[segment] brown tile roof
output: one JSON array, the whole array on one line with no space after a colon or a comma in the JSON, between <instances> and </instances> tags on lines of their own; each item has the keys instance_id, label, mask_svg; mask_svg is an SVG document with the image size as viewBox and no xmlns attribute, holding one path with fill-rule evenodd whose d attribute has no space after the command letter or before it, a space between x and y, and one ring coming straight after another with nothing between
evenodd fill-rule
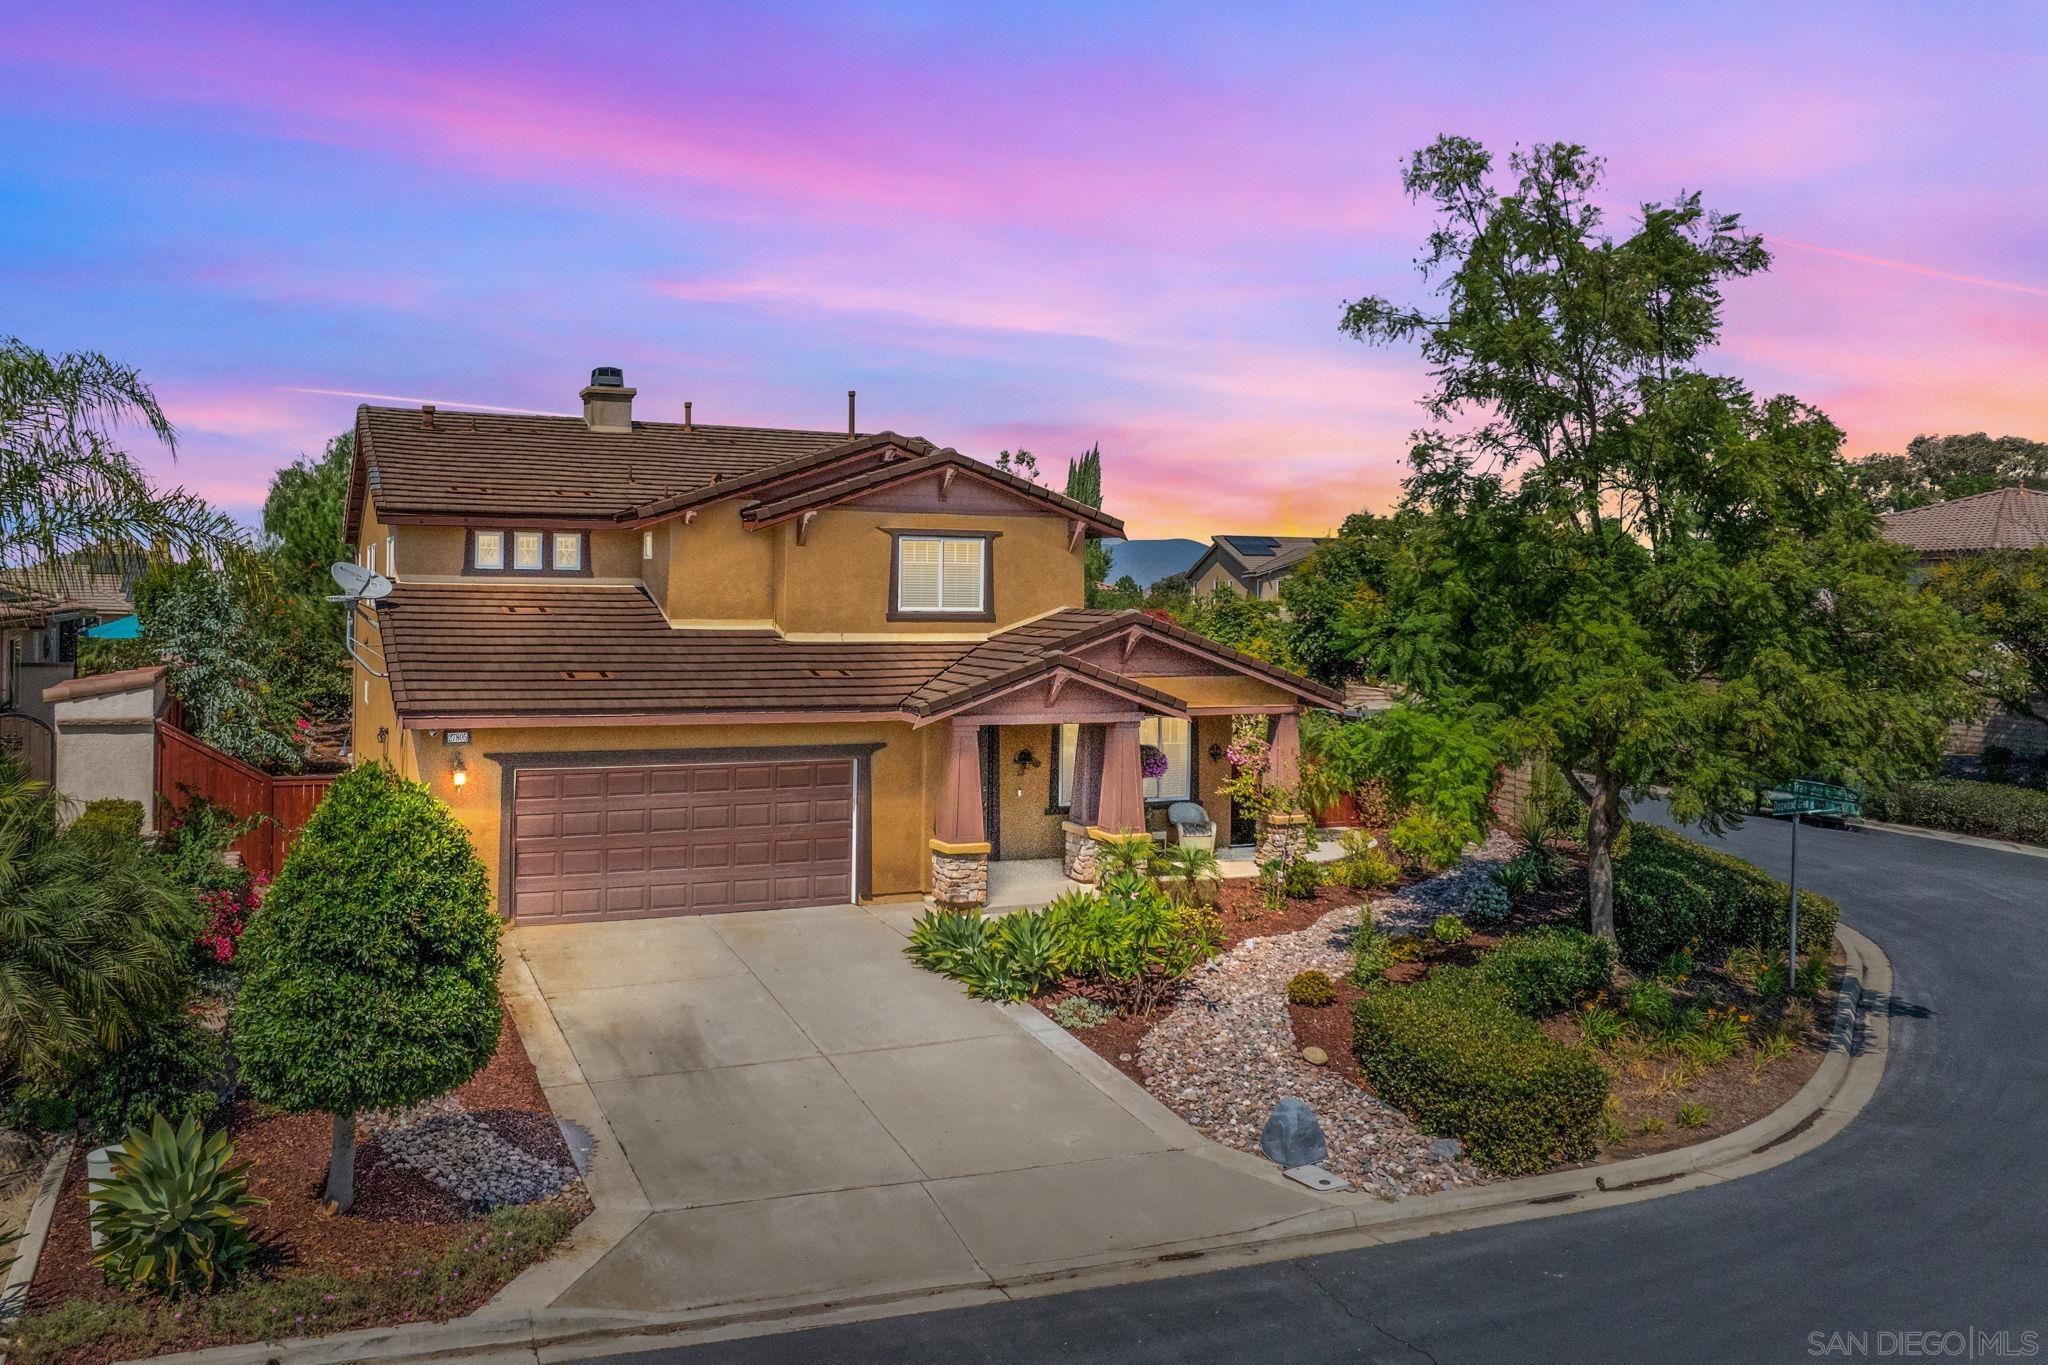
<instances>
[{"instance_id":1,"label":"brown tile roof","mask_svg":"<svg viewBox=\"0 0 2048 1365\"><path fill-rule=\"evenodd\" d=\"M2020 488L2005 488L1885 515L1885 536L1908 546L1927 559L1999 549L2026 549L2048 545L2048 493Z\"/></svg>"},{"instance_id":2,"label":"brown tile roof","mask_svg":"<svg viewBox=\"0 0 2048 1365\"><path fill-rule=\"evenodd\" d=\"M400 717L615 716L713 712L895 712L909 693L970 647L960 643L797 643L765 631L685 631L672 628L658 607L638 586L413 584L401 584L380 604L379 619Z\"/></svg>"},{"instance_id":3,"label":"brown tile roof","mask_svg":"<svg viewBox=\"0 0 2048 1365\"><path fill-rule=\"evenodd\" d=\"M884 713L912 718L939 715L1055 664L1173 708L1175 699L1068 654L1086 643L1134 626L1184 642L1329 705L1341 701L1336 693L1142 613L1071 609L1004 631L981 642L922 641L913 637L883 642L796 642L767 631L688 631L671 628L655 603L639 587L493 583L402 583L378 608L397 711L405 720L622 717L708 713Z\"/></svg>"},{"instance_id":4,"label":"brown tile roof","mask_svg":"<svg viewBox=\"0 0 2048 1365\"><path fill-rule=\"evenodd\" d=\"M439 409L428 422L421 409L364 406L358 409L347 537L354 540L365 486L375 494L379 512L408 516L463 515L611 519L638 507L849 444L846 433L635 421L632 432L592 432L581 417L482 413Z\"/></svg>"},{"instance_id":5,"label":"brown tile roof","mask_svg":"<svg viewBox=\"0 0 2048 1365\"><path fill-rule=\"evenodd\" d=\"M37 565L0 571L0 620L19 620L62 612L81 612L111 617L126 616L135 610L121 575L89 572L72 568Z\"/></svg>"},{"instance_id":6,"label":"brown tile roof","mask_svg":"<svg viewBox=\"0 0 2048 1365\"><path fill-rule=\"evenodd\" d=\"M946 463L1044 500L1108 534L1121 536L1123 523L1050 490L928 441L891 432L862 435L814 431L636 422L630 432L591 431L580 417L436 411L430 420L420 408L359 407L345 538L357 537L364 491L374 494L379 513L389 517L511 517L539 520L632 521L659 516L773 484L772 501L759 504L750 519L763 525L806 508L860 494ZM879 468L868 463L837 479L824 466L876 452L882 459L892 446L912 458ZM791 484L813 467L822 470L817 484L798 492Z\"/></svg>"}]
</instances>

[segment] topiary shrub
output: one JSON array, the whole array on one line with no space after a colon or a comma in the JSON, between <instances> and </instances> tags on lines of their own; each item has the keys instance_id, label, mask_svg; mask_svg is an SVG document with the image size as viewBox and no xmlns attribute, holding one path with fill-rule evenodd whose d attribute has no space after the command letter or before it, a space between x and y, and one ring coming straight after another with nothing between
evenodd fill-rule
<instances>
[{"instance_id":1,"label":"topiary shrub","mask_svg":"<svg viewBox=\"0 0 2048 1365\"><path fill-rule=\"evenodd\" d=\"M1658 826L1629 824L1627 848L1615 861L1615 931L1623 960L1638 970L1649 971L1694 941L1716 948L1743 945L1769 952L1784 947L1790 888L1753 865ZM1800 908L1800 943L1803 954L1829 954L1840 910L1829 898L1802 890Z\"/></svg>"},{"instance_id":2,"label":"topiary shrub","mask_svg":"<svg viewBox=\"0 0 2048 1365\"><path fill-rule=\"evenodd\" d=\"M1553 1014L1606 986L1612 959L1612 946L1603 938L1574 929L1542 928L1508 938L1478 964L1480 976L1502 988L1518 1011L1533 1018Z\"/></svg>"},{"instance_id":3,"label":"topiary shrub","mask_svg":"<svg viewBox=\"0 0 2048 1365\"><path fill-rule=\"evenodd\" d=\"M292 1112L324 1111L336 1117L327 1197L345 1211L353 1199L354 1115L361 1110L398 1108L438 1096L473 1077L495 1053L502 1020L498 988L500 922L492 909L488 875L454 814L421 784L402 779L382 765L364 765L337 779L305 827L240 942L246 976L231 1017L243 1077L260 1100Z\"/></svg>"},{"instance_id":4,"label":"topiary shrub","mask_svg":"<svg viewBox=\"0 0 2048 1365\"><path fill-rule=\"evenodd\" d=\"M1335 1003L1337 996L1334 983L1328 975L1318 970L1311 969L1298 973L1287 982L1286 997L1290 1003L1310 1008L1321 1008Z\"/></svg>"},{"instance_id":5,"label":"topiary shrub","mask_svg":"<svg viewBox=\"0 0 2048 1365\"><path fill-rule=\"evenodd\" d=\"M1354 1050L1362 1071L1380 1096L1409 1113L1424 1131L1460 1138L1476 1162L1502 1174L1523 1174L1594 1155L1609 1090L1608 1075L1590 1055L1550 1039L1538 1024L1515 1010L1506 991L1469 968L1440 967L1419 983L1380 990L1361 999L1354 1008Z\"/></svg>"}]
</instances>

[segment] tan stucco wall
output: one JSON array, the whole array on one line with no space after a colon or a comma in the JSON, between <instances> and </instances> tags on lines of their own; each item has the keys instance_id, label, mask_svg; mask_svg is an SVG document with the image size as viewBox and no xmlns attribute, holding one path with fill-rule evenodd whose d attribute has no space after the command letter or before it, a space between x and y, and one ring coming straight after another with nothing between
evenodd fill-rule
<instances>
[{"instance_id":1,"label":"tan stucco wall","mask_svg":"<svg viewBox=\"0 0 2048 1365\"><path fill-rule=\"evenodd\" d=\"M1083 548L1067 549L1068 521L1056 516L965 515L912 512L872 512L856 508L832 508L818 515L803 545L797 546L795 522L751 535L774 536L782 543L778 569L777 618L785 630L796 633L962 634L992 631L1085 601ZM993 622L888 620L892 542L887 528L945 531L997 531L993 542Z\"/></svg>"},{"instance_id":2,"label":"tan stucco wall","mask_svg":"<svg viewBox=\"0 0 2048 1365\"><path fill-rule=\"evenodd\" d=\"M1299 701L1293 694L1271 684L1248 676L1232 674L1220 676L1135 676L1136 681L1179 698L1189 705L1202 707L1227 705L1248 707L1293 706Z\"/></svg>"},{"instance_id":3,"label":"tan stucco wall","mask_svg":"<svg viewBox=\"0 0 2048 1365\"><path fill-rule=\"evenodd\" d=\"M563 727L547 729L477 729L466 746L448 746L441 735L419 735L416 776L451 807L472 836L490 873L494 894L501 889L502 771L492 754L593 752L592 766L627 760L632 751L881 743L871 762L870 877L873 896L916 894L927 886L932 815L928 794L937 788L926 780L933 728L917 732L900 723L865 723L648 727ZM461 754L468 780L458 791L450 780L453 757Z\"/></svg>"},{"instance_id":4,"label":"tan stucco wall","mask_svg":"<svg viewBox=\"0 0 2048 1365\"><path fill-rule=\"evenodd\" d=\"M1243 585L1218 562L1213 564L1194 581L1194 589L1199 594L1208 594L1221 587L1240 593L1244 592Z\"/></svg>"},{"instance_id":5,"label":"tan stucco wall","mask_svg":"<svg viewBox=\"0 0 2048 1365\"><path fill-rule=\"evenodd\" d=\"M1217 847L1221 848L1229 843L1230 823L1230 800L1218 792L1218 787L1228 776L1228 762L1210 757L1211 747L1226 751L1230 741L1232 720L1230 716L1196 716L1197 797L1217 827Z\"/></svg>"},{"instance_id":6,"label":"tan stucco wall","mask_svg":"<svg viewBox=\"0 0 2048 1365\"><path fill-rule=\"evenodd\" d=\"M746 530L740 525L737 502L706 507L687 525L679 517L662 524L666 537L665 593L658 595L671 621L701 621L767 622L774 618L773 585L777 535Z\"/></svg>"},{"instance_id":7,"label":"tan stucco wall","mask_svg":"<svg viewBox=\"0 0 2048 1365\"><path fill-rule=\"evenodd\" d=\"M458 526L405 524L396 528L399 577L449 576L462 574L466 555L466 529Z\"/></svg>"}]
</instances>

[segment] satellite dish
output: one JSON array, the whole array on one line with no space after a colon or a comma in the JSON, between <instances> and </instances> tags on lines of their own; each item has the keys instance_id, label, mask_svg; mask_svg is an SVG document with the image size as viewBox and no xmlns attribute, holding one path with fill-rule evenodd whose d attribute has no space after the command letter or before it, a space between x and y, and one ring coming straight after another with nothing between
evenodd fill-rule
<instances>
[{"instance_id":1,"label":"satellite dish","mask_svg":"<svg viewBox=\"0 0 2048 1365\"><path fill-rule=\"evenodd\" d=\"M349 561L341 561L330 566L330 575L342 590L343 598L350 600L379 600L388 595L394 587L391 580L360 565Z\"/></svg>"}]
</instances>

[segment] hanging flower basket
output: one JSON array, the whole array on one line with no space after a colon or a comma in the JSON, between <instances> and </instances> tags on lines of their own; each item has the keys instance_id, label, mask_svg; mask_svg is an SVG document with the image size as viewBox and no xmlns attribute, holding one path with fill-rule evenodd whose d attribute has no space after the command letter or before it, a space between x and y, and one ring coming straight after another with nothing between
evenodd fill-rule
<instances>
[{"instance_id":1,"label":"hanging flower basket","mask_svg":"<svg viewBox=\"0 0 2048 1365\"><path fill-rule=\"evenodd\" d=\"M1169 764L1167 754L1156 745L1140 745L1140 766L1142 775L1148 779L1163 777L1167 773Z\"/></svg>"}]
</instances>

